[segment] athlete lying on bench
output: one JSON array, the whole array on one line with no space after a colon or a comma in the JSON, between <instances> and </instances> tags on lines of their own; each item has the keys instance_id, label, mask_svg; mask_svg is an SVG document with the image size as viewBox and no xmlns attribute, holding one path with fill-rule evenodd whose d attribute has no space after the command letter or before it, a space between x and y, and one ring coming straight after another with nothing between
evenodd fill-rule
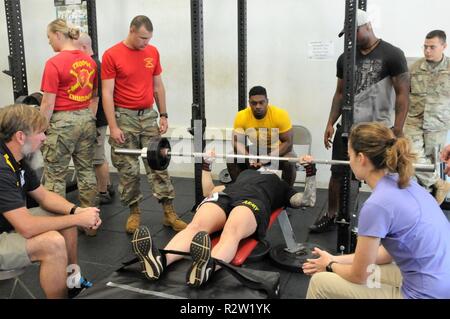
<instances>
[{"instance_id":1,"label":"athlete lying on bench","mask_svg":"<svg viewBox=\"0 0 450 319\"><path fill-rule=\"evenodd\" d=\"M199 205L193 219L186 228L175 235L162 252L154 246L148 228L143 226L135 231L132 242L133 249L141 263L142 271L149 280L157 280L165 268L170 264L184 257L164 251L190 252L193 262L187 273L187 285L197 287L207 281L218 267L213 260L217 259L228 263L234 258L240 241L250 236L255 236L259 239L264 238L269 222L271 212L279 208L286 207L298 208L301 206L303 194L298 192L281 179L276 174L249 169L242 172L233 184L214 186L211 174L211 164L210 157L204 159L202 175L202 182L203 194L206 198ZM222 230L220 240L212 250L209 234ZM315 164L308 164L306 168L307 175L315 175ZM299 158L300 164L304 165L311 160L310 156L303 156Z\"/></svg>"}]
</instances>

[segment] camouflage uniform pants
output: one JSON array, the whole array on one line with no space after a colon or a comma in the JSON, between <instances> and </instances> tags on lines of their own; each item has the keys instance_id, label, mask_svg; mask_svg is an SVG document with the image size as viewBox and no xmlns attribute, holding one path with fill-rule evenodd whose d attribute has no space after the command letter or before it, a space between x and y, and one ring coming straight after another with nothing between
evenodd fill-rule
<instances>
[{"instance_id":1,"label":"camouflage uniform pants","mask_svg":"<svg viewBox=\"0 0 450 319\"><path fill-rule=\"evenodd\" d=\"M151 138L156 136L160 136L158 124L157 123L158 115L156 111L152 109L141 115L134 111L121 108L116 108L116 119L118 125L125 135L125 144L116 144L112 138L108 139L111 146L111 155L112 163L119 173L119 182L118 189L122 203L127 206L129 206L142 200L143 196L140 189L140 166L139 157L120 154L115 154L115 148L140 149L147 146ZM175 192L169 175L167 170L161 171L154 170L149 167L147 161L143 160L144 165L148 181L152 188L154 196L159 200L166 198L172 200L175 196Z\"/></svg>"},{"instance_id":2,"label":"camouflage uniform pants","mask_svg":"<svg viewBox=\"0 0 450 319\"><path fill-rule=\"evenodd\" d=\"M63 111L53 113L47 133L47 138L42 149L44 164L44 186L49 190L59 194L65 198L66 182L66 177L71 158L77 174L77 181L81 206L86 207L95 206L96 190L96 181L93 163L94 148L96 140L96 135L95 118L89 109L74 111Z\"/></svg>"},{"instance_id":3,"label":"camouflage uniform pants","mask_svg":"<svg viewBox=\"0 0 450 319\"><path fill-rule=\"evenodd\" d=\"M409 129L405 129L405 134L410 140L412 144L413 151L417 154L417 163L422 164L431 164L440 159L434 159L434 150L435 146L440 146L439 152L444 147L447 139L447 130L443 131L428 132L424 131ZM435 171L434 173L428 172L416 172L416 177L419 183L430 191L432 186L441 178Z\"/></svg>"}]
</instances>

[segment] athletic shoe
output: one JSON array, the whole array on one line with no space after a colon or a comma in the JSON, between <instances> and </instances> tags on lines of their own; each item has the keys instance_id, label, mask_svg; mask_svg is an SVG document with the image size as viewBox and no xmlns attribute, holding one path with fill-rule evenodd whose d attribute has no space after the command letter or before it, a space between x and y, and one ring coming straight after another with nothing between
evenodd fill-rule
<instances>
[{"instance_id":1,"label":"athletic shoe","mask_svg":"<svg viewBox=\"0 0 450 319\"><path fill-rule=\"evenodd\" d=\"M188 286L198 287L208 281L214 272L215 264L211 257L211 241L209 236L207 232L202 231L196 234L192 240L190 248L190 254L192 258L193 262L187 273L186 277Z\"/></svg>"},{"instance_id":2,"label":"athletic shoe","mask_svg":"<svg viewBox=\"0 0 450 319\"><path fill-rule=\"evenodd\" d=\"M113 200L108 192L104 192L106 193L100 193L98 194L99 200L99 204L101 205L110 204Z\"/></svg>"},{"instance_id":3,"label":"athletic shoe","mask_svg":"<svg viewBox=\"0 0 450 319\"><path fill-rule=\"evenodd\" d=\"M322 233L334 230L336 227L335 220L334 222L334 217L329 217L328 215L324 215L311 226L309 228L310 232L313 233Z\"/></svg>"},{"instance_id":4,"label":"athletic shoe","mask_svg":"<svg viewBox=\"0 0 450 319\"><path fill-rule=\"evenodd\" d=\"M89 281L86 278L82 277L81 276L79 287L69 288L68 291L68 298L71 299L75 298L75 297L83 291L93 286L93 283Z\"/></svg>"},{"instance_id":5,"label":"athletic shoe","mask_svg":"<svg viewBox=\"0 0 450 319\"><path fill-rule=\"evenodd\" d=\"M113 184L109 184L111 185L107 185L107 191L110 197L114 197L115 193L115 189Z\"/></svg>"},{"instance_id":6,"label":"athletic shoe","mask_svg":"<svg viewBox=\"0 0 450 319\"><path fill-rule=\"evenodd\" d=\"M147 279L152 280L156 280L159 278L165 267L165 256L161 255L160 251L153 245L152 240L149 229L145 226L141 226L135 231L133 236L132 243L133 250L139 259L141 264L142 270Z\"/></svg>"},{"instance_id":7,"label":"athletic shoe","mask_svg":"<svg viewBox=\"0 0 450 319\"><path fill-rule=\"evenodd\" d=\"M292 197L291 195L289 202L290 200L290 206L293 208L300 208L302 206L303 194L304 193L297 192L299 193L295 193Z\"/></svg>"}]
</instances>

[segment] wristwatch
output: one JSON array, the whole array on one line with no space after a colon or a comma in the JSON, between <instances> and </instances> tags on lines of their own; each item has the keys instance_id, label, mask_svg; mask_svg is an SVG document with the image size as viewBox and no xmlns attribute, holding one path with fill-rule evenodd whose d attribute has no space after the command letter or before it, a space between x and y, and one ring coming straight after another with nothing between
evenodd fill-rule
<instances>
[{"instance_id":1,"label":"wristwatch","mask_svg":"<svg viewBox=\"0 0 450 319\"><path fill-rule=\"evenodd\" d=\"M326 267L326 271L329 272L333 272L332 265L333 264L338 262L335 261L331 261Z\"/></svg>"},{"instance_id":2,"label":"wristwatch","mask_svg":"<svg viewBox=\"0 0 450 319\"><path fill-rule=\"evenodd\" d=\"M168 119L168 113L167 113L163 112L165 113L160 113L160 117L166 117L164 118Z\"/></svg>"},{"instance_id":3,"label":"wristwatch","mask_svg":"<svg viewBox=\"0 0 450 319\"><path fill-rule=\"evenodd\" d=\"M75 210L79 207L75 205L71 208L69 215L74 215L75 214Z\"/></svg>"}]
</instances>

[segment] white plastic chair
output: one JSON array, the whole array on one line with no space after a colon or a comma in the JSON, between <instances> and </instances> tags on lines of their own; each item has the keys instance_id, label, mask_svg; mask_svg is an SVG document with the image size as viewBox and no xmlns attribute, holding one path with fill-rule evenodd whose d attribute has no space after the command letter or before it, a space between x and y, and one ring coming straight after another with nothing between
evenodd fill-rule
<instances>
[{"instance_id":1,"label":"white plastic chair","mask_svg":"<svg viewBox=\"0 0 450 319\"><path fill-rule=\"evenodd\" d=\"M309 129L304 126L300 125L293 125L292 130L293 128L293 147L295 152L298 156L302 155L311 154L312 137ZM293 186L304 185L304 180L300 182L298 176L304 174L297 174L296 182ZM301 171L303 167L300 165L298 165L299 170Z\"/></svg>"},{"instance_id":2,"label":"white plastic chair","mask_svg":"<svg viewBox=\"0 0 450 319\"><path fill-rule=\"evenodd\" d=\"M22 268L20 269L4 270L0 270L0 281L8 280L10 279L14 279L14 281L13 286L9 295L8 299L11 299L13 296L18 284L25 290L32 299L37 299L24 283L20 280L19 276L23 274L25 272L26 268Z\"/></svg>"}]
</instances>

